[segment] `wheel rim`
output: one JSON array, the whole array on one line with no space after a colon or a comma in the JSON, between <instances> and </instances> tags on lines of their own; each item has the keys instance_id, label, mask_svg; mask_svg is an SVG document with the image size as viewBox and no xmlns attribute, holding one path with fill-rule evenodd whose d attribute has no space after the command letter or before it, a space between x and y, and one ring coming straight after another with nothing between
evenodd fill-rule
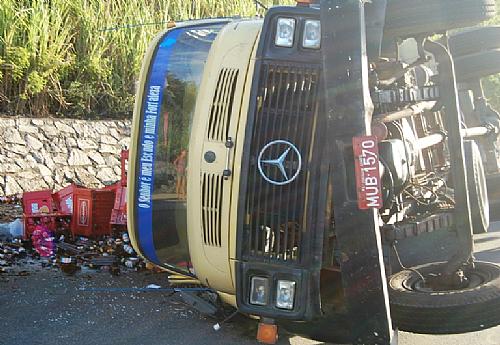
<instances>
[{"instance_id":1,"label":"wheel rim","mask_svg":"<svg viewBox=\"0 0 500 345\"><path fill-rule=\"evenodd\" d=\"M420 276L414 274L407 280L403 282L403 285L406 290L415 292L424 293L433 293L446 292L461 291L470 290L482 285L491 280L491 278L489 274L485 272L475 270L473 271L464 272L464 274L467 279L467 286L463 288L457 289L451 289L447 288L439 289L434 289L426 285ZM430 278L433 276L437 276L437 274L426 274L425 278Z\"/></svg>"}]
</instances>

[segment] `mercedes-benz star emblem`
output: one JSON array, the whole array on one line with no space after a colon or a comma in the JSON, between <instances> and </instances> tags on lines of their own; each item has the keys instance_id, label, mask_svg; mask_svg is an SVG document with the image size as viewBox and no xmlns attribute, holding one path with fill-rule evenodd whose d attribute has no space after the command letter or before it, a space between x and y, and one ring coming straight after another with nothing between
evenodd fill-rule
<instances>
[{"instance_id":1,"label":"mercedes-benz star emblem","mask_svg":"<svg viewBox=\"0 0 500 345\"><path fill-rule=\"evenodd\" d=\"M294 144L285 140L274 140L263 147L258 157L258 168L261 175L267 182L276 185L285 185L290 183L297 178L300 172L302 163L301 158L301 154ZM270 169L269 167L274 167L278 169L277 173L275 169Z\"/></svg>"}]
</instances>

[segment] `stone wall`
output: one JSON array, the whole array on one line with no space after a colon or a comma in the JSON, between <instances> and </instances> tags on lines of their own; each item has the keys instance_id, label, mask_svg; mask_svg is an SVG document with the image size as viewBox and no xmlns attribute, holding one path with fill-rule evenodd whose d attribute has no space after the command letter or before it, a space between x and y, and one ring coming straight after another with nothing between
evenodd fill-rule
<instances>
[{"instance_id":1,"label":"stone wall","mask_svg":"<svg viewBox=\"0 0 500 345\"><path fill-rule=\"evenodd\" d=\"M113 183L120 179L120 156L121 148L129 144L130 129L131 121L91 121L67 119L38 118L34 119L26 118L0 117L0 196L19 194L23 192L49 188L57 190L73 182L89 187L94 188Z\"/></svg>"}]
</instances>

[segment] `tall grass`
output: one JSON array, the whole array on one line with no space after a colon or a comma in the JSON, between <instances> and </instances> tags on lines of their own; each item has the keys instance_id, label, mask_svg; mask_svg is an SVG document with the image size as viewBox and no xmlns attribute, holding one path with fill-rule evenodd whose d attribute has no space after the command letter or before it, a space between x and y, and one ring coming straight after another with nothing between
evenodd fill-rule
<instances>
[{"instance_id":1,"label":"tall grass","mask_svg":"<svg viewBox=\"0 0 500 345\"><path fill-rule=\"evenodd\" d=\"M484 79L482 81L486 97L493 107L496 110L500 111L500 74L497 74ZM487 25L500 25L500 15L497 16L487 23ZM500 0L496 0L497 7L497 11L500 11Z\"/></svg>"},{"instance_id":2,"label":"tall grass","mask_svg":"<svg viewBox=\"0 0 500 345\"><path fill-rule=\"evenodd\" d=\"M0 113L28 113L38 116L61 114L73 116L98 117L108 117L128 114L132 108L134 83L137 78L143 55L151 38L166 25L161 23L197 18L240 15L251 16L263 13L252 0L114 0L110 1L94 0L0 0ZM278 4L276 0L263 0L264 5ZM285 0L281 3L293 1Z\"/></svg>"}]
</instances>

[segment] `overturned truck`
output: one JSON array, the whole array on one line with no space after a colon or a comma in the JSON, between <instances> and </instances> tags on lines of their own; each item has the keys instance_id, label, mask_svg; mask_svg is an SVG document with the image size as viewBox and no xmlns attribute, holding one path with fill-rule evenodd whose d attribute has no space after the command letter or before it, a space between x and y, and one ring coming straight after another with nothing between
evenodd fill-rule
<instances>
[{"instance_id":1,"label":"overturned truck","mask_svg":"<svg viewBox=\"0 0 500 345\"><path fill-rule=\"evenodd\" d=\"M500 267L473 259L473 232L485 232L489 222L487 189L481 151L462 118L453 60L448 47L447 30L474 25L496 14L493 0L359 1L324 0L320 2L299 1L296 7L275 7L268 10L264 19L223 18L173 23L154 39L144 59L136 102L129 162L128 227L135 249L150 261L172 272L173 284L182 281L204 285L222 302L260 319L258 339L272 344L276 339L278 325L318 340L359 344L397 344L397 329L430 334L463 333L500 324ZM436 259L428 252L445 244L450 250ZM206 304L219 305L209 298ZM190 297L203 299L202 293Z\"/></svg>"}]
</instances>

